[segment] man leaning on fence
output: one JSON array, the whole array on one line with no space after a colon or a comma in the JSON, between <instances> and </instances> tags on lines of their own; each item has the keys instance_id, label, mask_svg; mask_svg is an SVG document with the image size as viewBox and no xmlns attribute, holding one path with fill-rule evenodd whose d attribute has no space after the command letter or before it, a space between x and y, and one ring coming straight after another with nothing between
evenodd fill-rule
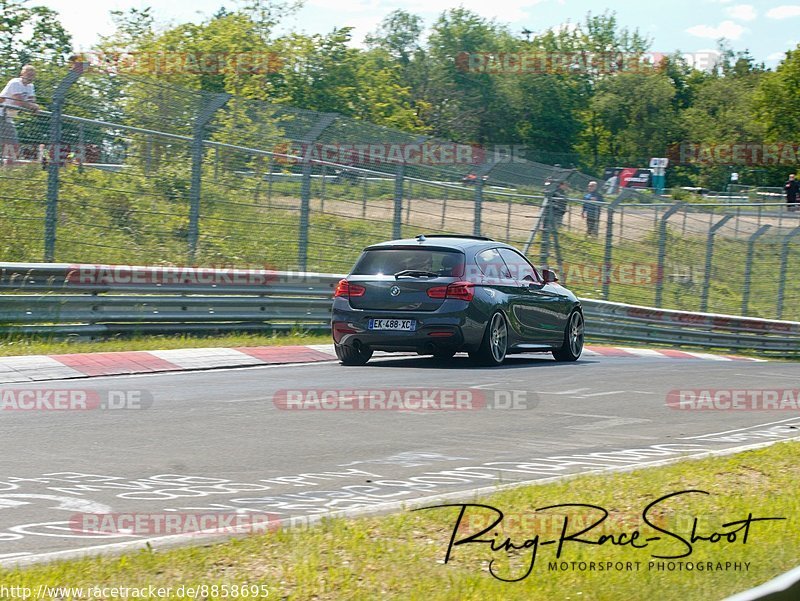
<instances>
[{"instance_id":1,"label":"man leaning on fence","mask_svg":"<svg viewBox=\"0 0 800 601\"><path fill-rule=\"evenodd\" d=\"M33 83L36 73L34 66L26 65L21 68L20 76L9 81L0 93L0 143L2 143L2 156L5 164L11 164L18 156L19 140L14 120L20 109L27 109L37 113L40 107L35 101L35 91Z\"/></svg>"},{"instance_id":2,"label":"man leaning on fence","mask_svg":"<svg viewBox=\"0 0 800 601\"><path fill-rule=\"evenodd\" d=\"M592 181L588 184L587 193L583 196L584 203L582 213L586 217L587 230L587 234L591 236L597 236L599 223L600 211L600 205L604 200L601 194L597 190L598 185L596 181Z\"/></svg>"}]
</instances>

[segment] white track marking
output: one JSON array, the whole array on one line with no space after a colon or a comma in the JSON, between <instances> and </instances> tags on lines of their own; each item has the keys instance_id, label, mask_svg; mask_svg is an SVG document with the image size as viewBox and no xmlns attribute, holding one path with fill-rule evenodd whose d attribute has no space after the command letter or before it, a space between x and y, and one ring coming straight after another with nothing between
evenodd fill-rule
<instances>
[{"instance_id":1,"label":"white track marking","mask_svg":"<svg viewBox=\"0 0 800 601\"><path fill-rule=\"evenodd\" d=\"M65 365L53 358L43 355L31 355L33 356L5 357L0 359L0 382L24 382L70 378L84 377L84 373Z\"/></svg>"},{"instance_id":2,"label":"white track marking","mask_svg":"<svg viewBox=\"0 0 800 601\"><path fill-rule=\"evenodd\" d=\"M627 392L623 390L618 390L614 391L600 392L588 394L572 397L575 398L588 398L604 396L608 396L617 394L621 394Z\"/></svg>"},{"instance_id":3,"label":"white track marking","mask_svg":"<svg viewBox=\"0 0 800 601\"><path fill-rule=\"evenodd\" d=\"M718 361L734 361L734 359L718 355L698 352L686 351L682 351L694 357L701 359L711 360Z\"/></svg>"},{"instance_id":4,"label":"white track marking","mask_svg":"<svg viewBox=\"0 0 800 601\"><path fill-rule=\"evenodd\" d=\"M230 348L210 348L206 349L182 349L155 351L149 351L149 353L182 369L196 369L222 367L233 365L264 365L265 361Z\"/></svg>"},{"instance_id":5,"label":"white track marking","mask_svg":"<svg viewBox=\"0 0 800 601\"><path fill-rule=\"evenodd\" d=\"M662 359L670 357L663 354L659 351L651 349L640 348L624 347L617 347L618 349L640 357L650 357Z\"/></svg>"},{"instance_id":6,"label":"white track marking","mask_svg":"<svg viewBox=\"0 0 800 601\"><path fill-rule=\"evenodd\" d=\"M750 426L719 432L695 436L678 438L678 440L690 440L699 439L712 436L717 436L741 431L754 429L772 425L775 425L793 421L798 421L798 426L800 426L800 418L796 417L792 417L783 420Z\"/></svg>"}]
</instances>

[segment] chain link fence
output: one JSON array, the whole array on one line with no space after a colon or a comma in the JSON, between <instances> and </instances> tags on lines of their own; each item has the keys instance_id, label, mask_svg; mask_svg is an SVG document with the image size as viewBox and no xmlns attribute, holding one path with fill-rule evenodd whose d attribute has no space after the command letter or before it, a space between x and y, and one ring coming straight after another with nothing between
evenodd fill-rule
<instances>
[{"instance_id":1,"label":"chain link fence","mask_svg":"<svg viewBox=\"0 0 800 601\"><path fill-rule=\"evenodd\" d=\"M12 119L18 132L18 143L4 139L0 183L0 260L117 264L234 266L331 273L347 272L362 248L370 243L427 232L484 235L523 248L535 265L556 268L563 283L582 296L650 306L800 320L800 212L789 212L780 198L718 199L684 203L626 188L606 191L601 205L583 200L591 175L523 159L510 147L480 148L386 128L330 114L177 87L143 77L103 72L77 65L49 70L35 82L40 103L47 109L35 114L21 109ZM556 201L552 194L560 181L566 182L565 201ZM589 227L594 213L598 214L596 230Z\"/></svg>"}]
</instances>

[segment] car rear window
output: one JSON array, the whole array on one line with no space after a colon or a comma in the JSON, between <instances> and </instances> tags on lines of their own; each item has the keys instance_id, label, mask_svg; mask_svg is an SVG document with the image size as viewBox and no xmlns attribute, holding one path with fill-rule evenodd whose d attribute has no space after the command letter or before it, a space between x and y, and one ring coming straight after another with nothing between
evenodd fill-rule
<instances>
[{"instance_id":1,"label":"car rear window","mask_svg":"<svg viewBox=\"0 0 800 601\"><path fill-rule=\"evenodd\" d=\"M391 275L406 270L417 270L433 272L446 277L461 277L464 272L465 257L460 251L434 250L422 248L402 249L397 249L377 249L365 251L360 258L352 271L352 275Z\"/></svg>"}]
</instances>

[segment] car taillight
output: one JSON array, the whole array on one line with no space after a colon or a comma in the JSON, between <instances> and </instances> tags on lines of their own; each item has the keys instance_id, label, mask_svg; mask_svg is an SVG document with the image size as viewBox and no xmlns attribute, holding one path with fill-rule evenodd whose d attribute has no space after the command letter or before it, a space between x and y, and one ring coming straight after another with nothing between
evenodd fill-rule
<instances>
[{"instance_id":1,"label":"car taillight","mask_svg":"<svg viewBox=\"0 0 800 601\"><path fill-rule=\"evenodd\" d=\"M427 289L427 295L431 298L438 299L442 299L446 298L447 292L447 286L438 286Z\"/></svg>"},{"instance_id":2,"label":"car taillight","mask_svg":"<svg viewBox=\"0 0 800 601\"><path fill-rule=\"evenodd\" d=\"M348 282L345 278L339 281L339 282L334 293L334 297L344 297L346 298L359 297L364 295L366 290L365 287Z\"/></svg>"},{"instance_id":3,"label":"car taillight","mask_svg":"<svg viewBox=\"0 0 800 601\"><path fill-rule=\"evenodd\" d=\"M427 295L431 298L440 299L451 298L470 302L474 297L474 284L464 281L460 281L444 286L438 286L427 289Z\"/></svg>"},{"instance_id":4,"label":"car taillight","mask_svg":"<svg viewBox=\"0 0 800 601\"><path fill-rule=\"evenodd\" d=\"M474 297L474 285L473 283L462 281L451 283L447 288L447 298L454 298L470 302Z\"/></svg>"}]
</instances>

